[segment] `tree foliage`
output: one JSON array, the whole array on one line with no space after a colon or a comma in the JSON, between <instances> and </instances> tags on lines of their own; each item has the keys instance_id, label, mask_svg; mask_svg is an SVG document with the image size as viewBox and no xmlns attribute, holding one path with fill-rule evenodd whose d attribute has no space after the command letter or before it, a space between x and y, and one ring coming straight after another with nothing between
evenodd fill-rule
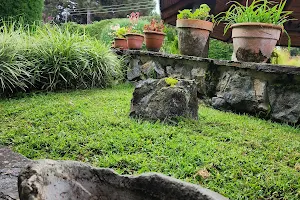
<instances>
[{"instance_id":1,"label":"tree foliage","mask_svg":"<svg viewBox=\"0 0 300 200\"><path fill-rule=\"evenodd\" d=\"M144 2L142 6L140 0L45 0L44 19L53 18L55 22L63 22L65 18L63 14L67 9L69 13L68 17L68 21L71 21L83 24L87 22L87 13L90 12L91 14L91 19L94 21L99 21L104 19L119 18L126 18L126 16L132 12L140 12L142 16L146 16L150 14L153 9L154 9L155 5L154 1L149 1L146 5L152 4L150 3L153 2L153 6L145 6Z\"/></svg>"},{"instance_id":2,"label":"tree foliage","mask_svg":"<svg viewBox=\"0 0 300 200\"><path fill-rule=\"evenodd\" d=\"M44 5L44 0L3 0L1 1L0 2L0 18L6 20L10 18L12 18L16 20L22 19L22 21L26 24L32 24L42 19L42 13Z\"/></svg>"}]
</instances>

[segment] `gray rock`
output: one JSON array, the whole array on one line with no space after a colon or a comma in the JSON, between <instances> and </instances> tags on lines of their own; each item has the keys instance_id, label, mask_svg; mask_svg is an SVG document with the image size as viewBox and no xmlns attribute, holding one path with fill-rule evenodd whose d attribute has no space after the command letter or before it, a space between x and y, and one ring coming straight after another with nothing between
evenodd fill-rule
<instances>
[{"instance_id":1,"label":"gray rock","mask_svg":"<svg viewBox=\"0 0 300 200\"><path fill-rule=\"evenodd\" d=\"M234 72L228 72L224 73L218 84L217 89L216 97L212 98L212 106L219 109L228 109L235 110L241 112L256 113L264 116L268 115L270 110L267 95L266 82L256 79L254 79L250 76L241 74Z\"/></svg>"},{"instance_id":2,"label":"gray rock","mask_svg":"<svg viewBox=\"0 0 300 200\"><path fill-rule=\"evenodd\" d=\"M129 81L140 80L139 78L140 78L142 74L141 71L141 65L139 64L140 60L138 59L133 59L130 61L129 68L127 71L127 78Z\"/></svg>"},{"instance_id":3,"label":"gray rock","mask_svg":"<svg viewBox=\"0 0 300 200\"><path fill-rule=\"evenodd\" d=\"M133 98L131 103L131 107L130 116L140 118L154 120L163 120L174 119L178 117L183 117L195 119L198 119L198 110L197 87L194 81L179 79L179 81L174 87L170 87L165 81L165 79L156 80L152 79L148 79L141 82L137 85L133 94Z\"/></svg>"},{"instance_id":4,"label":"gray rock","mask_svg":"<svg viewBox=\"0 0 300 200\"><path fill-rule=\"evenodd\" d=\"M271 118L277 121L280 121L292 123L299 123L300 121L300 92L294 92L300 89L295 86L290 86L282 87L270 86L269 89L269 96L271 107Z\"/></svg>"},{"instance_id":5,"label":"gray rock","mask_svg":"<svg viewBox=\"0 0 300 200\"><path fill-rule=\"evenodd\" d=\"M15 200L19 199L18 195L17 180L18 175L22 168L31 162L33 162L21 155L14 152L8 148L4 147L0 147L0 200Z\"/></svg>"},{"instance_id":6,"label":"gray rock","mask_svg":"<svg viewBox=\"0 0 300 200\"><path fill-rule=\"evenodd\" d=\"M188 200L225 200L226 198L214 192L196 185L177 180L157 173L149 173L138 176L123 176L116 174L113 170L101 168L94 168L83 163L68 161L63 161L41 160L29 165L26 169L23 170L19 177L18 183L20 198L22 200L64 200L62 199L79 200Z\"/></svg>"},{"instance_id":7,"label":"gray rock","mask_svg":"<svg viewBox=\"0 0 300 200\"><path fill-rule=\"evenodd\" d=\"M141 70L145 77L148 78L156 78L160 79L161 78L166 77L165 71L164 70L159 63L158 63L154 61L150 61L148 62L143 65L142 64Z\"/></svg>"}]
</instances>

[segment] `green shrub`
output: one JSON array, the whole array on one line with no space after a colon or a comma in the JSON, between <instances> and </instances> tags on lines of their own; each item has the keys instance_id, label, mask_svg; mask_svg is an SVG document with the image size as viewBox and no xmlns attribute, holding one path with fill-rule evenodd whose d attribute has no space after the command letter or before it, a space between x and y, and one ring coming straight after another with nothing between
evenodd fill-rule
<instances>
[{"instance_id":1,"label":"green shrub","mask_svg":"<svg viewBox=\"0 0 300 200\"><path fill-rule=\"evenodd\" d=\"M290 53L291 52L287 50L289 49L278 48L276 49L275 49L273 53L271 58L271 62L272 64L283 65L297 66L300 67L300 59L299 55L297 58L296 56L292 57Z\"/></svg>"},{"instance_id":2,"label":"green shrub","mask_svg":"<svg viewBox=\"0 0 300 200\"><path fill-rule=\"evenodd\" d=\"M66 89L86 88L97 87L109 87L117 80L122 77L122 67L121 62L116 55L111 52L108 47L95 39L83 34L70 32L67 27L61 29L57 26L52 26L48 25L37 27L33 34L27 29L14 29L14 24L10 27L5 25L1 28L0 39L1 46L0 49L0 94L11 94L23 90L43 90L52 91Z\"/></svg>"},{"instance_id":3,"label":"green shrub","mask_svg":"<svg viewBox=\"0 0 300 200\"><path fill-rule=\"evenodd\" d=\"M102 44L98 41L87 36L69 32L68 29L61 30L58 26L45 26L38 29L36 33L32 38L32 45L30 45L26 56L36 67L35 82L33 84L44 90L54 90L72 88L108 87L112 85L114 78L117 78L121 76L121 66L119 61L115 55L111 52L108 47Z\"/></svg>"},{"instance_id":4,"label":"green shrub","mask_svg":"<svg viewBox=\"0 0 300 200\"><path fill-rule=\"evenodd\" d=\"M30 66L30 62L26 59L22 53L22 49L24 48L24 40L26 36L22 30L14 30L15 24L10 25L6 25L1 27L0 32L1 32L0 37L0 45L1 43L0 50L0 93L11 93L15 91L21 90L25 91L28 87L30 85L29 80L31 76L27 66Z\"/></svg>"},{"instance_id":5,"label":"green shrub","mask_svg":"<svg viewBox=\"0 0 300 200\"><path fill-rule=\"evenodd\" d=\"M26 24L33 24L42 20L42 13L44 5L44 1L42 0L2 0L0 3L0 18L6 20L11 18L15 20L23 19L22 20L25 25Z\"/></svg>"},{"instance_id":6,"label":"green shrub","mask_svg":"<svg viewBox=\"0 0 300 200\"><path fill-rule=\"evenodd\" d=\"M210 39L209 53L208 57L214 59L227 60L231 60L232 55L233 51L233 46L231 43L227 43L219 40L214 39Z\"/></svg>"}]
</instances>

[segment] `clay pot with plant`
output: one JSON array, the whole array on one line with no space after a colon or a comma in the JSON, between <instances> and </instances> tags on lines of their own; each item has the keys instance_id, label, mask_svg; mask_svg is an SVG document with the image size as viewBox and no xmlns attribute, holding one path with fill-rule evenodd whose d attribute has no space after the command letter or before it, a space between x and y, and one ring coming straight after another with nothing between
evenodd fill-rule
<instances>
[{"instance_id":1,"label":"clay pot with plant","mask_svg":"<svg viewBox=\"0 0 300 200\"><path fill-rule=\"evenodd\" d=\"M134 50L140 50L142 47L144 39L144 35L140 34L142 32L137 28L139 17L139 12L133 12L129 17L131 25L132 26L129 26L127 33L126 32L125 36L127 40L128 48Z\"/></svg>"},{"instance_id":2,"label":"clay pot with plant","mask_svg":"<svg viewBox=\"0 0 300 200\"><path fill-rule=\"evenodd\" d=\"M209 14L211 9L207 4L203 4L193 12L189 9L181 10L177 16L177 20L176 25L178 29L179 50L181 54L185 55L201 57L208 57L208 45L210 33L213 31L214 24L213 23L214 19L213 15Z\"/></svg>"},{"instance_id":3,"label":"clay pot with plant","mask_svg":"<svg viewBox=\"0 0 300 200\"><path fill-rule=\"evenodd\" d=\"M289 11L283 11L286 4L285 0L279 3L271 2L267 0L255 0L249 5L247 1L245 6L235 1L233 3L230 7L227 12L221 13L218 21L224 21L226 24L224 31L224 35L232 27L232 36L234 49L233 56L232 55L234 61L253 62L259 63L268 61L282 33L285 32L283 24L290 20L289 15L293 12ZM290 40L289 45L290 47Z\"/></svg>"},{"instance_id":4,"label":"clay pot with plant","mask_svg":"<svg viewBox=\"0 0 300 200\"><path fill-rule=\"evenodd\" d=\"M163 44L164 39L166 34L163 32L164 28L164 26L163 21L158 22L154 19L152 19L150 23L145 25L144 28L145 39L146 47L148 51L152 51L159 52L159 51Z\"/></svg>"},{"instance_id":5,"label":"clay pot with plant","mask_svg":"<svg viewBox=\"0 0 300 200\"><path fill-rule=\"evenodd\" d=\"M124 35L127 33L127 29L124 27L120 28L119 26L116 26L111 29L115 29L115 31L113 35L114 35L114 48L125 50L129 48L128 47L127 41Z\"/></svg>"}]
</instances>

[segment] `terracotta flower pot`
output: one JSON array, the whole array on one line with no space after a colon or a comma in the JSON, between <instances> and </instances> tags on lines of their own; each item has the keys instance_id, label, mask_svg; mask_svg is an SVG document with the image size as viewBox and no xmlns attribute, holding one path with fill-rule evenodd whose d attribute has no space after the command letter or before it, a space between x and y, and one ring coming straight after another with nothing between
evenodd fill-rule
<instances>
[{"instance_id":1,"label":"terracotta flower pot","mask_svg":"<svg viewBox=\"0 0 300 200\"><path fill-rule=\"evenodd\" d=\"M153 51L158 52L160 49L162 45L166 34L162 32L150 31L144 31L145 35L145 39L146 47L148 51Z\"/></svg>"},{"instance_id":2,"label":"terracotta flower pot","mask_svg":"<svg viewBox=\"0 0 300 200\"><path fill-rule=\"evenodd\" d=\"M127 40L128 48L134 50L140 50L142 47L144 39L144 35L140 34L133 33L129 33L125 35L125 36Z\"/></svg>"},{"instance_id":3,"label":"terracotta flower pot","mask_svg":"<svg viewBox=\"0 0 300 200\"><path fill-rule=\"evenodd\" d=\"M233 60L237 61L250 62L267 62L271 55L277 43L280 38L283 27L278 25L269 24L263 23L239 23L231 26L232 30L232 34L234 50L233 55Z\"/></svg>"},{"instance_id":4,"label":"terracotta flower pot","mask_svg":"<svg viewBox=\"0 0 300 200\"><path fill-rule=\"evenodd\" d=\"M127 40L124 38L114 38L114 46L115 48L124 49L124 50L128 49L128 47Z\"/></svg>"},{"instance_id":5,"label":"terracotta flower pot","mask_svg":"<svg viewBox=\"0 0 300 200\"><path fill-rule=\"evenodd\" d=\"M207 57L208 55L208 42L210 34L213 30L213 24L212 22L194 19L178 19L177 22L178 33L179 47L181 54L185 55L201 57Z\"/></svg>"}]
</instances>

